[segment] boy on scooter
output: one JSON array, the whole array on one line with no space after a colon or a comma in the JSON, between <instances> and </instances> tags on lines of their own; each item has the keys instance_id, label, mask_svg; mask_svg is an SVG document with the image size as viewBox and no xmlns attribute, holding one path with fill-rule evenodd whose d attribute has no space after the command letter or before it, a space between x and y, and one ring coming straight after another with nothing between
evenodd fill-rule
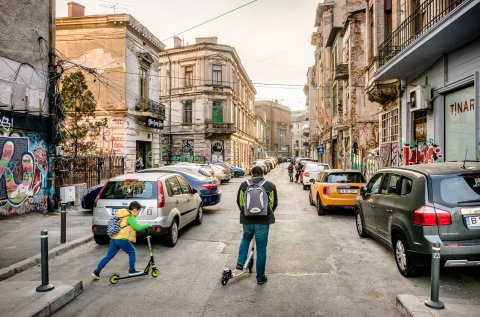
<instances>
[{"instance_id":1,"label":"boy on scooter","mask_svg":"<svg viewBox=\"0 0 480 317\"><path fill-rule=\"evenodd\" d=\"M144 224L142 225L137 222L136 218L143 208L139 202L134 201L129 204L129 209L120 209L115 213L115 217L122 218L120 224L121 230L111 237L109 248L106 255L99 263L96 269L91 274L96 280L100 279L100 271L106 266L109 261L113 259L120 249L129 255L129 270L128 274L129 276L141 274L144 272L135 270L136 254L136 250L133 245L136 241L136 231L144 230L152 226L149 224Z\"/></svg>"}]
</instances>

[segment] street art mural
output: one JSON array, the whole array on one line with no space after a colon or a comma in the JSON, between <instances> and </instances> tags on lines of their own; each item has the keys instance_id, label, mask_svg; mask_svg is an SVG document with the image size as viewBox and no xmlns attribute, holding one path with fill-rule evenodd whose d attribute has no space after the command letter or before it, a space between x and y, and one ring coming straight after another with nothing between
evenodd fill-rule
<instances>
[{"instance_id":1,"label":"street art mural","mask_svg":"<svg viewBox=\"0 0 480 317\"><path fill-rule=\"evenodd\" d=\"M47 151L45 143L41 138L39 134L34 133L30 133L23 137L0 136L0 215L19 214L35 210L40 211L47 210L49 190L47 184L47 176L49 164L47 156Z\"/></svg>"},{"instance_id":2,"label":"street art mural","mask_svg":"<svg viewBox=\"0 0 480 317\"><path fill-rule=\"evenodd\" d=\"M403 147L403 165L409 165L427 163L437 163L442 161L443 157L440 147L439 148L431 138L430 140L422 144L422 143L412 145L406 144Z\"/></svg>"}]
</instances>

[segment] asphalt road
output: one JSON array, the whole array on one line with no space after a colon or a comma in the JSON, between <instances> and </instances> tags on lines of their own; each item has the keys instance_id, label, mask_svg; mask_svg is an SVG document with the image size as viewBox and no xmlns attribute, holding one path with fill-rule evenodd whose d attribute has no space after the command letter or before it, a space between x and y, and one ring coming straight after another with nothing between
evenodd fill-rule
<instances>
[{"instance_id":1,"label":"asphalt road","mask_svg":"<svg viewBox=\"0 0 480 317\"><path fill-rule=\"evenodd\" d=\"M221 204L205 210L204 223L199 226L192 225L182 231L176 248L169 248L159 244L154 245L155 260L161 272L159 277L146 276L121 281L116 285L110 285L108 279L110 274L116 272L124 274L127 270L127 256L121 253L105 268L99 281L93 281L90 274L108 248L91 242L49 261L50 281L82 279L85 292L53 316L130 316L135 314L149 316L401 316L395 307L396 294L411 294L430 298L430 275L429 270L419 277L407 279L400 275L396 267L392 252L372 239L360 239L356 232L353 214L349 211L339 211L319 218L314 207L309 205L307 192L299 184L289 183L285 163L269 173L266 178L277 184L279 196L279 206L276 212L276 223L271 226L266 270L269 280L265 285L257 285L254 274L246 275L223 286L220 282L222 270L226 266L234 267L242 231L235 202L235 196L239 185L246 177L234 180L222 186L223 195ZM458 298L473 300L480 299L480 273L478 269L464 269L442 269L440 297ZM141 268L148 260L148 250L144 240L137 243L137 268ZM12 278L18 280L31 280L33 276L40 276L40 268L33 268Z\"/></svg>"}]
</instances>

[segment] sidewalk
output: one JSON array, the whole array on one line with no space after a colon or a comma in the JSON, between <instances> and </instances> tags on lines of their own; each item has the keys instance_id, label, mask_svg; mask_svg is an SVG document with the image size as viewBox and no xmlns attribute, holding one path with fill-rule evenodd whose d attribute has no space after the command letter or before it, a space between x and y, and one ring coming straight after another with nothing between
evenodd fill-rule
<instances>
[{"instance_id":1,"label":"sidewalk","mask_svg":"<svg viewBox=\"0 0 480 317\"><path fill-rule=\"evenodd\" d=\"M46 214L34 213L0 219L0 238L3 242L2 251L0 255L0 297L0 316L48 316L61 308L79 295L83 290L82 281L57 281L51 273L49 283L54 285L53 290L46 292L37 292L36 288L42 284L42 279L40 275L36 281L13 281L8 278L35 266L39 266L41 262L40 237L40 230L48 230L48 255L50 259L62 254L93 239L90 229L92 212L72 207L67 209L66 224L66 243L60 244L61 226L60 228L61 219L60 212L54 212Z\"/></svg>"}]
</instances>

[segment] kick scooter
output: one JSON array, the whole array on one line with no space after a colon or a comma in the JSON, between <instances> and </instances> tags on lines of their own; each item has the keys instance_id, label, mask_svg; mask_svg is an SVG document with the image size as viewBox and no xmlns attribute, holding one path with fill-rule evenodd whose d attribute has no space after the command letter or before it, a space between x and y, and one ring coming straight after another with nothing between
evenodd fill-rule
<instances>
[{"instance_id":1,"label":"kick scooter","mask_svg":"<svg viewBox=\"0 0 480 317\"><path fill-rule=\"evenodd\" d=\"M232 271L230 268L226 268L223 270L221 282L222 285L226 285L230 279L236 278L242 275L247 272L252 273L253 263L254 265L254 246L255 244L254 239L252 239L250 252L249 253L247 259L244 264L242 270L240 270L236 269Z\"/></svg>"},{"instance_id":2,"label":"kick scooter","mask_svg":"<svg viewBox=\"0 0 480 317\"><path fill-rule=\"evenodd\" d=\"M151 242L151 237L149 229L147 229L147 236L146 236L150 253L150 259L145 268L143 272L135 275L121 276L119 274L115 273L110 277L110 283L113 284L117 284L121 279L125 279L148 275L151 268L151 276L155 278L159 276L160 272L159 270L156 266L154 260L152 247Z\"/></svg>"}]
</instances>

